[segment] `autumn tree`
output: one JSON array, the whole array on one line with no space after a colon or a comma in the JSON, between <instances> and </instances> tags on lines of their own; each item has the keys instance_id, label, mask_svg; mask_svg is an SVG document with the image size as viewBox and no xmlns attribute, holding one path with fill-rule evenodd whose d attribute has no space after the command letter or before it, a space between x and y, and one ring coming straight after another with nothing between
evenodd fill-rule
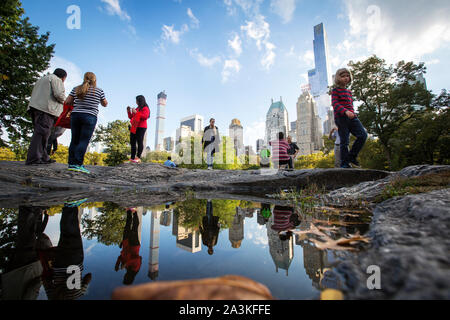
<instances>
[{"instance_id":1,"label":"autumn tree","mask_svg":"<svg viewBox=\"0 0 450 320\"><path fill-rule=\"evenodd\" d=\"M28 143L32 132L32 124L27 113L28 101L35 83L41 75L49 66L49 62L54 52L54 44L48 46L49 33L38 35L39 28L29 24L29 17L24 17L24 10L19 0L3 0L0 9L0 132L0 146L10 146L13 142L16 148L21 148ZM5 133L5 129L10 143L1 138Z\"/></svg>"}]
</instances>

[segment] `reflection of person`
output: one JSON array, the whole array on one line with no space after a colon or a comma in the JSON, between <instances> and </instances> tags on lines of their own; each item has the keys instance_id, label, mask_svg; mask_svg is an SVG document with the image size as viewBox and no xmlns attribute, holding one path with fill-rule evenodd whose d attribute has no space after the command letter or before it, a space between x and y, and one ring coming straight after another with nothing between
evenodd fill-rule
<instances>
[{"instance_id":1,"label":"reflection of person","mask_svg":"<svg viewBox=\"0 0 450 320\"><path fill-rule=\"evenodd\" d=\"M147 130L147 121L150 116L150 110L147 104L144 96L140 95L136 97L137 108L130 108L128 105L127 110L128 116L131 121L130 133L131 155L130 162L139 163L141 162L141 158L144 147L144 137Z\"/></svg>"},{"instance_id":2,"label":"reflection of person","mask_svg":"<svg viewBox=\"0 0 450 320\"><path fill-rule=\"evenodd\" d=\"M204 130L202 141L203 146L203 150L207 153L207 162L208 170L213 170L213 162L215 153L220 151L220 137L218 128L215 125L215 119L211 118L210 121L210 125L205 127Z\"/></svg>"},{"instance_id":3,"label":"reflection of person","mask_svg":"<svg viewBox=\"0 0 450 320\"><path fill-rule=\"evenodd\" d=\"M292 207L282 206L276 205L273 210L273 216L274 222L271 228L276 231L280 234L280 240L283 235L283 231L288 231L288 236L289 234L289 230L293 229L295 227L295 223L293 221L292 217L294 213L294 209ZM286 239L281 239L284 240Z\"/></svg>"},{"instance_id":4,"label":"reflection of person","mask_svg":"<svg viewBox=\"0 0 450 320\"><path fill-rule=\"evenodd\" d=\"M123 282L126 286L132 284L136 276L140 269L142 262L142 258L139 254L140 248L140 244L138 232L139 224L139 219L136 208L128 208L125 228L123 234L123 240L119 247L122 249L120 254L116 262L115 267L115 271L125 268L126 270Z\"/></svg>"},{"instance_id":5,"label":"reflection of person","mask_svg":"<svg viewBox=\"0 0 450 320\"><path fill-rule=\"evenodd\" d=\"M211 200L208 200L206 210L206 214L202 220L202 225L200 226L200 230L202 237L203 244L208 247L208 254L211 255L214 253L213 247L217 244L218 236L220 229L219 217L213 215L213 208Z\"/></svg>"},{"instance_id":6,"label":"reflection of person","mask_svg":"<svg viewBox=\"0 0 450 320\"><path fill-rule=\"evenodd\" d=\"M61 136L63 135L66 130L66 128L60 127L53 127L51 131L51 133L48 139L47 148L47 152L49 156L54 154L57 151L58 147L58 143L57 139Z\"/></svg>"},{"instance_id":7,"label":"reflection of person","mask_svg":"<svg viewBox=\"0 0 450 320\"><path fill-rule=\"evenodd\" d=\"M279 132L278 135L278 140L272 141L268 143L272 146L273 155L272 159L274 166L274 167L278 169L281 165L288 165L291 158L288 153L289 148L289 144L287 142L284 138L284 136L283 132Z\"/></svg>"},{"instance_id":8,"label":"reflection of person","mask_svg":"<svg viewBox=\"0 0 450 320\"><path fill-rule=\"evenodd\" d=\"M74 273L68 272L68 267L76 266L80 272L80 277L83 270L83 264L84 258L83 247L80 229L80 221L81 211L79 206L88 199L69 203L65 203L62 213L60 223L60 237L57 247L51 248L41 248L40 253L40 257L44 270L42 275L44 287L49 300L74 300L83 296L86 292L92 277L90 272L80 280L80 287L71 289L67 285L68 280Z\"/></svg>"},{"instance_id":9,"label":"reflection of person","mask_svg":"<svg viewBox=\"0 0 450 320\"><path fill-rule=\"evenodd\" d=\"M74 106L71 116L71 131L72 135L69 149L68 166L68 170L90 174L89 170L86 169L83 164L88 145L93 134L97 123L97 117L99 112L98 105L100 104L105 108L108 104L103 90L97 87L97 82L96 75L91 72L85 73L83 83L72 90L65 103Z\"/></svg>"},{"instance_id":10,"label":"reflection of person","mask_svg":"<svg viewBox=\"0 0 450 320\"><path fill-rule=\"evenodd\" d=\"M34 86L28 108L32 120L34 131L28 150L26 165L43 164L47 164L55 162L51 159L47 153L47 142L55 122L62 112L65 98L65 93L64 82L67 77L67 73L62 69L56 69L53 74L48 74L38 80Z\"/></svg>"},{"instance_id":11,"label":"reflection of person","mask_svg":"<svg viewBox=\"0 0 450 320\"><path fill-rule=\"evenodd\" d=\"M33 300L37 299L41 282L40 278L42 273L42 268L36 248L38 247L38 238L45 228L48 221L48 216L46 212L46 208L40 207L20 206L17 221L17 234L15 244L15 249L10 260L6 267L6 272L2 276L3 300L18 300L22 299L29 300Z\"/></svg>"},{"instance_id":12,"label":"reflection of person","mask_svg":"<svg viewBox=\"0 0 450 320\"><path fill-rule=\"evenodd\" d=\"M290 155L289 164L289 168L292 169L294 168L294 162L300 150L296 143L292 142L292 137L290 136L288 136L287 141L289 145L288 154Z\"/></svg>"},{"instance_id":13,"label":"reflection of person","mask_svg":"<svg viewBox=\"0 0 450 320\"><path fill-rule=\"evenodd\" d=\"M341 164L341 168L350 168L350 163L360 167L357 157L364 145L367 138L367 133L357 116L354 110L352 92L346 88L352 83L352 76L349 70L344 68L336 71L335 82L336 87L332 91L332 103L334 110L335 123L337 125L340 138ZM350 151L348 150L349 144L350 133L356 137L356 139Z\"/></svg>"},{"instance_id":14,"label":"reflection of person","mask_svg":"<svg viewBox=\"0 0 450 320\"><path fill-rule=\"evenodd\" d=\"M341 158L340 153L341 155L340 148L340 138L338 132L338 128L336 127L334 127L331 131L329 135L329 139L335 141L334 147L335 163L335 168L340 168Z\"/></svg>"}]
</instances>

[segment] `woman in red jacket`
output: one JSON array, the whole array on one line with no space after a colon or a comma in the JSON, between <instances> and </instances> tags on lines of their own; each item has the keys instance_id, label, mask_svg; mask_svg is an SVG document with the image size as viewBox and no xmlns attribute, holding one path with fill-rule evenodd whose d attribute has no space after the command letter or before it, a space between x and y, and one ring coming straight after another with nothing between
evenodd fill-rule
<instances>
[{"instance_id":1,"label":"woman in red jacket","mask_svg":"<svg viewBox=\"0 0 450 320\"><path fill-rule=\"evenodd\" d=\"M128 105L127 110L128 116L131 121L130 134L131 153L131 157L130 162L139 163L141 162L141 158L144 147L144 138L147 128L147 120L150 116L150 110L147 104L144 96L140 95L136 97L137 109L131 109Z\"/></svg>"}]
</instances>

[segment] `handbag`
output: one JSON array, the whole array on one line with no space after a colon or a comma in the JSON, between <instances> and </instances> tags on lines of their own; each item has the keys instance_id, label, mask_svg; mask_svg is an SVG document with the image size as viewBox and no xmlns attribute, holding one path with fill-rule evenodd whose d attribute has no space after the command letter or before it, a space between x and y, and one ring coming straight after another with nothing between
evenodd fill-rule
<instances>
[{"instance_id":1,"label":"handbag","mask_svg":"<svg viewBox=\"0 0 450 320\"><path fill-rule=\"evenodd\" d=\"M71 114L73 110L73 106L72 106L65 104L64 103L63 111L57 120L54 126L57 127L62 127L68 129L72 128L71 127Z\"/></svg>"}]
</instances>

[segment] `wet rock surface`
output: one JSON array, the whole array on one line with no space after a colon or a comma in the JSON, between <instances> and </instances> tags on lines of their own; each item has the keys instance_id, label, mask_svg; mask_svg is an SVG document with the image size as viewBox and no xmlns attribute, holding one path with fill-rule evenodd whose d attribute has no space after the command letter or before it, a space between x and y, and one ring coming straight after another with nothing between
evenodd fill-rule
<instances>
[{"instance_id":1,"label":"wet rock surface","mask_svg":"<svg viewBox=\"0 0 450 320\"><path fill-rule=\"evenodd\" d=\"M56 163L50 165L26 166L21 162L8 162L2 161L0 165L0 206L16 206L24 202L45 202L64 201L74 198L87 197L101 201L123 201L140 202L140 205L155 204L156 200L164 202L160 198L167 194L168 201L181 196L189 190L199 192L243 193L262 196L268 193L275 193L282 189L297 188L304 188L311 184L315 184L327 190L332 190L347 186L352 186L364 181L378 180L392 174L385 171L349 169L326 169L283 171L262 171L258 170L240 171L216 170L192 170L177 168L169 168L156 164L125 164L115 167L106 167L86 166L92 173L89 175L68 171L66 165Z\"/></svg>"},{"instance_id":2,"label":"wet rock surface","mask_svg":"<svg viewBox=\"0 0 450 320\"><path fill-rule=\"evenodd\" d=\"M371 239L371 245L369 249L357 255L343 254L341 260L334 272L339 276L347 299L450 299L450 238L449 234L450 226L450 189L444 189L422 194L412 195L390 199L376 206L373 212L373 220L368 235ZM366 283L373 272L367 272L368 266L378 266L380 271L381 290L369 290Z\"/></svg>"}]
</instances>

